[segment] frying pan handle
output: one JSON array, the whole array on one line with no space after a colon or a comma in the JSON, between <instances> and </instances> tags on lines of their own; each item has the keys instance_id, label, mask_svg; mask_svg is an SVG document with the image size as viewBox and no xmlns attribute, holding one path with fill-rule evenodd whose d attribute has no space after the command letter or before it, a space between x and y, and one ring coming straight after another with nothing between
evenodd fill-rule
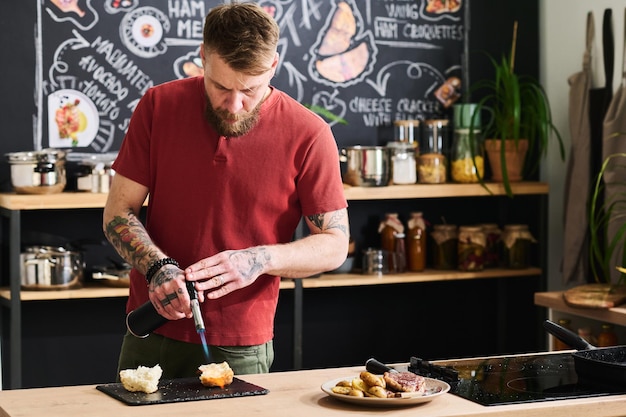
<instances>
[{"instance_id":1,"label":"frying pan handle","mask_svg":"<svg viewBox=\"0 0 626 417\"><path fill-rule=\"evenodd\" d=\"M549 320L545 320L543 324L546 331L553 335L566 344L578 350L586 350L595 349L596 347L592 345L584 339L577 334L570 330L563 327L556 323Z\"/></svg>"},{"instance_id":2,"label":"frying pan handle","mask_svg":"<svg viewBox=\"0 0 626 417\"><path fill-rule=\"evenodd\" d=\"M366 370L372 373L377 374L382 374L385 372L393 372L391 373L398 372L398 371L392 368L373 358L371 358L366 361Z\"/></svg>"}]
</instances>

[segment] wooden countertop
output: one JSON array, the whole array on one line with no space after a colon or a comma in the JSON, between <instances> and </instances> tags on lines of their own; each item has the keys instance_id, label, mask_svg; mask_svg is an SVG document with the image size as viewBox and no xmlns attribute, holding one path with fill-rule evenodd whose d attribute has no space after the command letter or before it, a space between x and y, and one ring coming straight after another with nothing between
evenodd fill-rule
<instances>
[{"instance_id":1,"label":"wooden countertop","mask_svg":"<svg viewBox=\"0 0 626 417\"><path fill-rule=\"evenodd\" d=\"M534 294L534 301L535 305L578 316L592 319L623 326L626 326L626 305L621 305L617 307L604 309L600 308L578 308L572 307L565 303L563 296L563 291L554 291L552 292L540 292Z\"/></svg>"},{"instance_id":2,"label":"wooden countertop","mask_svg":"<svg viewBox=\"0 0 626 417\"><path fill-rule=\"evenodd\" d=\"M626 395L568 400L549 401L514 405L506 405L485 407L448 393L440 396L429 402L401 408L367 408L338 401L326 395L320 388L322 384L335 378L354 377L365 367L351 367L238 376L239 378L268 389L268 395L153 405L129 406L97 390L94 385L0 391L0 416L12 417L21 416L39 416L88 417L93 416L142 417L207 415L213 417L229 417L241 415L248 417L318 417L378 415L397 417L411 416L448 417L458 416L525 417L531 415L547 417L595 416L599 417L624 416L626 408Z\"/></svg>"}]
</instances>

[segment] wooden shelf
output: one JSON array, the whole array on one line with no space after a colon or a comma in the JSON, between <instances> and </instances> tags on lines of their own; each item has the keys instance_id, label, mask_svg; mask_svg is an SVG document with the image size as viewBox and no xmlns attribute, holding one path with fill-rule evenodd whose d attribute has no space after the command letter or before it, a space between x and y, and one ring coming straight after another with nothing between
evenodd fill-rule
<instances>
[{"instance_id":1,"label":"wooden shelf","mask_svg":"<svg viewBox=\"0 0 626 417\"><path fill-rule=\"evenodd\" d=\"M488 191L481 184L468 184L446 183L444 184L423 184L397 185L382 187L354 187L344 184L344 193L347 200L369 200L392 199L433 198L460 197L470 197L481 196L486 197L507 195L503 185L499 183L487 183ZM548 194L549 188L548 183L538 182L519 182L511 184L514 195L525 195Z\"/></svg>"},{"instance_id":2,"label":"wooden shelf","mask_svg":"<svg viewBox=\"0 0 626 417\"><path fill-rule=\"evenodd\" d=\"M356 273L350 274L325 274L317 278L308 278L302 279L302 288L322 288L360 286L396 284L443 281L481 279L532 276L541 275L541 268L528 268L526 269L487 269L483 271L473 272L428 270L418 273L412 273L377 275L365 275ZM127 297L129 289L125 287L111 287L94 284L88 284L81 288L77 289L45 291L33 290L21 290L20 295L21 301L39 301L102 298ZM280 289L294 289L295 285L292 279L282 279L280 285ZM0 292L0 299L11 300L11 295L8 287L1 287Z\"/></svg>"},{"instance_id":3,"label":"wooden shelf","mask_svg":"<svg viewBox=\"0 0 626 417\"><path fill-rule=\"evenodd\" d=\"M543 292L535 293L534 298L535 305L545 307L557 311L573 315L618 325L622 326L626 326L626 307L617 307L608 309L578 308L571 307L565 303L562 290L555 292Z\"/></svg>"},{"instance_id":4,"label":"wooden shelf","mask_svg":"<svg viewBox=\"0 0 626 417\"><path fill-rule=\"evenodd\" d=\"M479 184L466 184L446 183L444 184L427 184L395 185L383 187L354 187L344 184L344 193L348 200L410 199L415 198L439 198L452 197L497 196L506 195L503 185L499 183L486 183L492 194ZM75 209L96 208L104 208L108 194L104 193L76 192L63 192L61 193L36 195L32 194L0 193L0 207L11 210ZM520 182L511 184L514 195L523 195L546 194L550 191L547 183L537 182Z\"/></svg>"},{"instance_id":5,"label":"wooden shelf","mask_svg":"<svg viewBox=\"0 0 626 417\"><path fill-rule=\"evenodd\" d=\"M108 194L104 193L78 192L62 192L64 193L33 195L35 194L0 193L0 207L10 210L32 210L55 209L75 209L104 208ZM147 204L147 199L144 204Z\"/></svg>"},{"instance_id":6,"label":"wooden shelf","mask_svg":"<svg viewBox=\"0 0 626 417\"><path fill-rule=\"evenodd\" d=\"M498 269L494 268L476 272L467 272L452 270L448 271L434 270L427 270L417 273L388 274L384 275L342 274L325 274L318 278L309 278L303 279L303 288L316 288L339 287L397 284L441 281L464 280L511 277L536 276L541 274L541 269L537 268L517 269Z\"/></svg>"},{"instance_id":7,"label":"wooden shelf","mask_svg":"<svg viewBox=\"0 0 626 417\"><path fill-rule=\"evenodd\" d=\"M86 284L84 287L77 289L47 291L41 290L24 290L20 291L20 301L41 301L64 300L71 300L97 298L104 298L127 297L129 294L129 289L126 287L117 287L94 284ZM5 300L11 300L11 295L8 287L0 287L0 299ZM296 286L292 280L281 280L280 289L292 289Z\"/></svg>"}]
</instances>

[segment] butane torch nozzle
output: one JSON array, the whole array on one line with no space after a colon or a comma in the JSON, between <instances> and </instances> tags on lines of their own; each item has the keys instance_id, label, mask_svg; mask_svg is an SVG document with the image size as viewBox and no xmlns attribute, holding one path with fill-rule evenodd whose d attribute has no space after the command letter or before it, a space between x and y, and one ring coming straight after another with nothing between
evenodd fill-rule
<instances>
[{"instance_id":1,"label":"butane torch nozzle","mask_svg":"<svg viewBox=\"0 0 626 417\"><path fill-rule=\"evenodd\" d=\"M205 332L205 327L200 308L199 302L197 298L197 293L194 286L192 282L187 281L186 286L187 284L187 289L190 296L191 302L191 308L195 324L196 332Z\"/></svg>"}]
</instances>

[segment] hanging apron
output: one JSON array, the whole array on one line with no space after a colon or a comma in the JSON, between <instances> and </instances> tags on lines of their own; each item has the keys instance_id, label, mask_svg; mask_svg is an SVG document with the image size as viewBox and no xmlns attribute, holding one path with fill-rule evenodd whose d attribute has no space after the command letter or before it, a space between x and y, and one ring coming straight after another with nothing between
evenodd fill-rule
<instances>
[{"instance_id":1,"label":"hanging apron","mask_svg":"<svg viewBox=\"0 0 626 417\"><path fill-rule=\"evenodd\" d=\"M626 51L626 11L625 9L624 24L624 45L622 63L622 77L621 82L611 102L603 122L603 157L607 158L610 154L621 153L626 153ZM626 158L618 157L608 164L604 177L605 185L605 201L608 205L617 198L623 200L626 189ZM607 236L609 243L618 230L626 221L624 203L620 206L617 206L609 221L607 232ZM612 255L610 266L626 266L622 259L622 252L623 244L618 244ZM620 272L611 267L611 282L616 283L620 276Z\"/></svg>"},{"instance_id":2,"label":"hanging apron","mask_svg":"<svg viewBox=\"0 0 626 417\"><path fill-rule=\"evenodd\" d=\"M589 94L592 79L591 58L595 30L593 12L588 12L587 17L586 48L583 58L582 71L572 75L567 79L570 86L569 99L569 123L571 139L571 148L567 168L564 202L564 243L562 268L564 283L586 283L588 268L588 207L591 163L590 152Z\"/></svg>"}]
</instances>

